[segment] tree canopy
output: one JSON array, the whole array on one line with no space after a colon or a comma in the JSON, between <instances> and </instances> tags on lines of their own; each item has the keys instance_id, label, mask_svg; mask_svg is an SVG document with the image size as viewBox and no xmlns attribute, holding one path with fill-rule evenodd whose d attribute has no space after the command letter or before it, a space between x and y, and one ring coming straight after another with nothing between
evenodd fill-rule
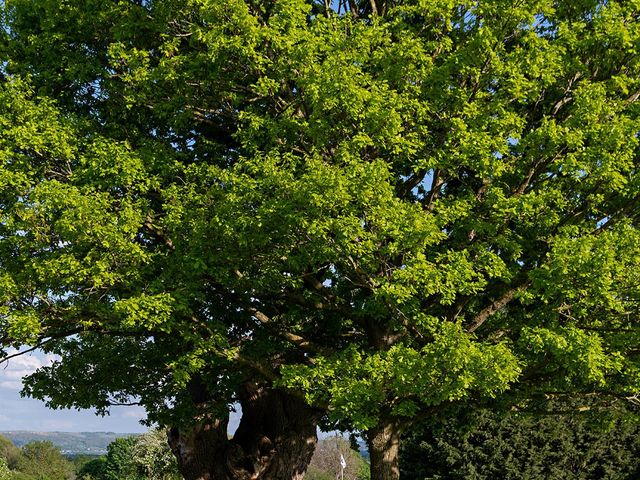
<instances>
[{"instance_id":1,"label":"tree canopy","mask_svg":"<svg viewBox=\"0 0 640 480\"><path fill-rule=\"evenodd\" d=\"M114 403L140 402L154 421L174 426L201 425L191 437L173 436L179 460L199 442L225 442L229 405L240 398L246 416L252 401L279 402L277 422L264 414L241 431L232 451L257 451L288 429L314 436L316 417L296 402L303 398L327 425L368 432L374 479L397 478L397 443L403 426L446 405L500 397L523 406L532 395L562 393L628 397L640 392L637 348L640 264L638 145L640 5L636 0L347 1L335 8L309 0L205 0L101 1L6 0L3 12L0 103L0 340L4 346L36 345L60 356L60 360L29 377L24 391L57 407L95 407L104 412ZM267 472L277 468L269 455L258 454L250 469Z\"/></svg>"},{"instance_id":2,"label":"tree canopy","mask_svg":"<svg viewBox=\"0 0 640 480\"><path fill-rule=\"evenodd\" d=\"M16 464L16 469L23 478L42 480L70 480L75 478L73 464L66 459L62 454L59 448L47 441L33 441L24 445L21 450L21 455Z\"/></svg>"}]
</instances>

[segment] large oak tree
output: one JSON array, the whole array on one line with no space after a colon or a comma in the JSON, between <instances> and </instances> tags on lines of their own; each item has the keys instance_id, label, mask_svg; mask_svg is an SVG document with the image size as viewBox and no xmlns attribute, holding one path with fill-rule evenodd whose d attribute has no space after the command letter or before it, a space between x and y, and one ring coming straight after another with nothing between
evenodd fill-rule
<instances>
[{"instance_id":1,"label":"large oak tree","mask_svg":"<svg viewBox=\"0 0 640 480\"><path fill-rule=\"evenodd\" d=\"M317 423L364 432L368 439L374 480L398 479L398 444L403 427L455 402L471 405L499 396L524 407L531 396L564 393L630 398L640 390L638 309L640 297L639 168L640 29L638 1L554 0L421 1L203 0L103 1L5 0L0 48L0 341L6 348L29 344L57 354L61 360L29 377L24 391L57 407L99 407L135 402L145 406L151 420L174 427L169 439L186 479L301 478L312 453ZM229 408L238 401L242 406L242 423L231 440L226 432Z\"/></svg>"}]
</instances>

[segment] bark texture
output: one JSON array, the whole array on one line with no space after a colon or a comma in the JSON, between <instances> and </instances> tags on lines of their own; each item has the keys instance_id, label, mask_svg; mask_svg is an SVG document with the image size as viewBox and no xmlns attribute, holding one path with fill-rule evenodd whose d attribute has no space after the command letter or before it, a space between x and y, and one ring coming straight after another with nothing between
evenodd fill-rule
<instances>
[{"instance_id":1,"label":"bark texture","mask_svg":"<svg viewBox=\"0 0 640 480\"><path fill-rule=\"evenodd\" d=\"M188 429L171 429L169 433L169 444L178 461L179 468L186 480L302 480L313 453L317 441L316 432L318 413L299 399L281 391L254 384L248 384L243 387L240 397L242 416L239 427L231 440L227 436L228 419L211 419L203 421Z\"/></svg>"},{"instance_id":2,"label":"bark texture","mask_svg":"<svg viewBox=\"0 0 640 480\"><path fill-rule=\"evenodd\" d=\"M378 426L368 432L367 436L371 466L371 480L398 480L400 477L399 460L399 447L401 430L398 424L392 421L382 420Z\"/></svg>"}]
</instances>

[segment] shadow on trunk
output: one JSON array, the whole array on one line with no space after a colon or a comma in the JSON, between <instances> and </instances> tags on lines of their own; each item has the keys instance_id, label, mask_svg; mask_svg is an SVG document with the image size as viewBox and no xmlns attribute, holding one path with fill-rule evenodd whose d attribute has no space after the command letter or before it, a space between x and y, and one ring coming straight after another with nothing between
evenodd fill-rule
<instances>
[{"instance_id":1,"label":"shadow on trunk","mask_svg":"<svg viewBox=\"0 0 640 480\"><path fill-rule=\"evenodd\" d=\"M254 384L245 384L239 394L242 413L240 424L233 438L229 439L227 434L228 418L212 418L185 429L172 428L168 433L169 444L177 459L180 471L186 480L301 480L311 459L317 441L316 428L320 413L307 405L304 401L285 392Z\"/></svg>"},{"instance_id":2,"label":"shadow on trunk","mask_svg":"<svg viewBox=\"0 0 640 480\"><path fill-rule=\"evenodd\" d=\"M397 422L387 419L382 419L378 425L367 432L367 441L369 449L371 468L371 480L398 480L400 477L399 460L399 449L401 430L400 426Z\"/></svg>"}]
</instances>

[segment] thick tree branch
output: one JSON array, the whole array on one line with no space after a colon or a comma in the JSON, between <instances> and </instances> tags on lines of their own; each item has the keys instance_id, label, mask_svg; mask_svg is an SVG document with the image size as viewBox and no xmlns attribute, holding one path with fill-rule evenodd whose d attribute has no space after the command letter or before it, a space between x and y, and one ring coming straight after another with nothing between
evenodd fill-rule
<instances>
[{"instance_id":1,"label":"thick tree branch","mask_svg":"<svg viewBox=\"0 0 640 480\"><path fill-rule=\"evenodd\" d=\"M161 241L171 250L175 250L175 246L171 238L167 236L165 232L161 228L157 226L153 223L153 219L149 216L146 216L143 226L153 235Z\"/></svg>"},{"instance_id":2,"label":"thick tree branch","mask_svg":"<svg viewBox=\"0 0 640 480\"><path fill-rule=\"evenodd\" d=\"M531 185L535 186L537 182L535 182L536 179L545 168L551 164L567 151L567 147L563 146L553 157L546 159L542 158L534 162L527 173L526 177L512 193L513 196L519 196L526 193Z\"/></svg>"},{"instance_id":3,"label":"thick tree branch","mask_svg":"<svg viewBox=\"0 0 640 480\"><path fill-rule=\"evenodd\" d=\"M565 90L562 98L555 103L552 109L551 114L552 117L556 117L560 109L566 104L572 101L574 99L570 94L575 83L582 77L582 73L578 72L570 79Z\"/></svg>"},{"instance_id":4,"label":"thick tree branch","mask_svg":"<svg viewBox=\"0 0 640 480\"><path fill-rule=\"evenodd\" d=\"M625 101L625 105L628 105L633 103L637 101L640 97L640 90L638 90L628 97Z\"/></svg>"},{"instance_id":5,"label":"thick tree branch","mask_svg":"<svg viewBox=\"0 0 640 480\"><path fill-rule=\"evenodd\" d=\"M376 16L378 15L378 10L376 2L376 0L370 0L371 10L372 8L372 14Z\"/></svg>"},{"instance_id":6,"label":"thick tree branch","mask_svg":"<svg viewBox=\"0 0 640 480\"><path fill-rule=\"evenodd\" d=\"M299 335L286 331L281 331L278 329L273 329L277 334L296 346L313 352L327 354L331 352L319 346ZM274 327L274 323L269 316L254 307L250 307L246 309L250 314L262 324L268 327Z\"/></svg>"},{"instance_id":7,"label":"thick tree branch","mask_svg":"<svg viewBox=\"0 0 640 480\"><path fill-rule=\"evenodd\" d=\"M242 365L243 365L258 373L265 379L273 382L278 380L279 376L272 370L249 358L241 354L237 350L231 354L232 360L236 361ZM225 358L230 358L225 352L220 352L221 356Z\"/></svg>"},{"instance_id":8,"label":"thick tree branch","mask_svg":"<svg viewBox=\"0 0 640 480\"><path fill-rule=\"evenodd\" d=\"M497 299L475 316L472 322L467 329L467 332L472 333L485 323L486 320L509 304L516 296L520 292L526 288L527 282L523 285L511 288L504 293Z\"/></svg>"},{"instance_id":9,"label":"thick tree branch","mask_svg":"<svg viewBox=\"0 0 640 480\"><path fill-rule=\"evenodd\" d=\"M416 187L424 180L425 176L428 172L427 170L423 169L417 172L416 172L399 185L397 194L399 198L404 198Z\"/></svg>"},{"instance_id":10,"label":"thick tree branch","mask_svg":"<svg viewBox=\"0 0 640 480\"><path fill-rule=\"evenodd\" d=\"M439 169L435 169L431 186L429 192L425 195L424 210L429 211L433 210L435 200L438 198L441 188L444 183L444 177L442 171Z\"/></svg>"}]
</instances>

